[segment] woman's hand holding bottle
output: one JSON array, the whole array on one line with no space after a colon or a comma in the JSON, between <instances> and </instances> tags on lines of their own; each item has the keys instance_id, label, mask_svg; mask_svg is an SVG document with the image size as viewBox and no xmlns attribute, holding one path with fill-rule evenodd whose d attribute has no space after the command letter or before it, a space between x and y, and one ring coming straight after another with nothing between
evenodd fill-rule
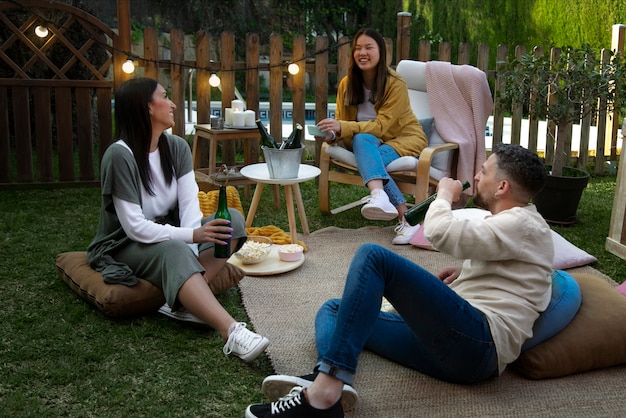
<instances>
[{"instance_id":1,"label":"woman's hand holding bottle","mask_svg":"<svg viewBox=\"0 0 626 418\"><path fill-rule=\"evenodd\" d=\"M207 222L199 228L194 229L193 236L193 242L195 243L212 242L224 245L232 236L233 229L230 226L230 222L224 219L214 219Z\"/></svg>"}]
</instances>

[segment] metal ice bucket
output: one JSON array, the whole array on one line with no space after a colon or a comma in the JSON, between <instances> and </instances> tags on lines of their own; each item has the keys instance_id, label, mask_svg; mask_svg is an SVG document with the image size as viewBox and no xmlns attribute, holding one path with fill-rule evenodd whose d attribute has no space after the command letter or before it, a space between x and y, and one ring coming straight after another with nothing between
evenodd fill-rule
<instances>
[{"instance_id":1,"label":"metal ice bucket","mask_svg":"<svg viewBox=\"0 0 626 418\"><path fill-rule=\"evenodd\" d=\"M304 147L294 149L285 149L281 150L274 148L265 147L262 147L265 161L268 167L269 175L271 179L288 179L297 178L304 148Z\"/></svg>"}]
</instances>

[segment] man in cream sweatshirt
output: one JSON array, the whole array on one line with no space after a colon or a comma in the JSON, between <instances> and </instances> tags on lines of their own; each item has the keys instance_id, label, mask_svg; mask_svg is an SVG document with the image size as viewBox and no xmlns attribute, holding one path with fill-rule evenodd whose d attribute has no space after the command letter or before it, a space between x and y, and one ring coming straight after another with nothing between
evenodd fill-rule
<instances>
[{"instance_id":1,"label":"man in cream sweatshirt","mask_svg":"<svg viewBox=\"0 0 626 418\"><path fill-rule=\"evenodd\" d=\"M401 364L442 380L458 383L475 383L497 376L520 355L522 344L532 336L534 322L550 303L553 247L550 229L531 201L545 184L546 174L543 164L536 154L517 145L497 144L475 177L474 203L492 212L484 219L474 220L454 218L451 205L461 197L462 185L458 180L444 178L439 183L437 197L428 210L424 224L424 234L436 248L464 261L461 268L447 268L435 274L381 246L366 243L357 251L350 266L342 298L329 300L320 308L315 322L318 360L311 375L299 377L280 375L266 377L261 390L274 402L249 406L245 417L343 417L343 411L353 407L358 395L352 386L360 352L365 348ZM383 295L394 307L398 314L379 311Z\"/></svg>"}]
</instances>

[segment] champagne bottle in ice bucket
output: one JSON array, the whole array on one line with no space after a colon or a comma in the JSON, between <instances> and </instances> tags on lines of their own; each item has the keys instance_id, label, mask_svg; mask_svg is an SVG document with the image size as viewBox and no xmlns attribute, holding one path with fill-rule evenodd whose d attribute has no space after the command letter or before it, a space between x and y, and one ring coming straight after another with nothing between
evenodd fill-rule
<instances>
[{"instance_id":1,"label":"champagne bottle in ice bucket","mask_svg":"<svg viewBox=\"0 0 626 418\"><path fill-rule=\"evenodd\" d=\"M404 213L404 217L407 222L412 226L414 226L422 222L423 222L430 204L437 198L437 193L433 194L424 200L416 204ZM463 184L463 191L470 187L470 183L466 180Z\"/></svg>"},{"instance_id":2,"label":"champagne bottle in ice bucket","mask_svg":"<svg viewBox=\"0 0 626 418\"><path fill-rule=\"evenodd\" d=\"M255 122L257 126L261 136L262 141L262 145L269 148L278 148L278 146L274 138L269 133L266 128L263 124L259 118L256 122Z\"/></svg>"},{"instance_id":3,"label":"champagne bottle in ice bucket","mask_svg":"<svg viewBox=\"0 0 626 418\"><path fill-rule=\"evenodd\" d=\"M303 127L301 124L297 123L296 125L296 129L292 132L293 137L291 141L287 144L285 148L288 149L297 149L302 147L302 143Z\"/></svg>"}]
</instances>

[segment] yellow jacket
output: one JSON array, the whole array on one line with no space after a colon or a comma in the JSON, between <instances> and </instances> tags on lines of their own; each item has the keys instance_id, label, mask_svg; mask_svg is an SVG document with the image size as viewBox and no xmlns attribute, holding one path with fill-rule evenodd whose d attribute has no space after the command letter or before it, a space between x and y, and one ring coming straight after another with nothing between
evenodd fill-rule
<instances>
[{"instance_id":1,"label":"yellow jacket","mask_svg":"<svg viewBox=\"0 0 626 418\"><path fill-rule=\"evenodd\" d=\"M338 88L335 118L341 123L341 134L337 137L337 141L343 140L345 148L352 150L352 137L359 133L367 133L373 135L396 150L400 156L418 156L427 145L427 139L423 130L412 110L408 94L406 83L402 77L389 67L389 74L383 100L381 106L375 105L377 115L375 120L356 122L357 112L357 106L344 104L345 94L348 82L347 76L342 79Z\"/></svg>"}]
</instances>

